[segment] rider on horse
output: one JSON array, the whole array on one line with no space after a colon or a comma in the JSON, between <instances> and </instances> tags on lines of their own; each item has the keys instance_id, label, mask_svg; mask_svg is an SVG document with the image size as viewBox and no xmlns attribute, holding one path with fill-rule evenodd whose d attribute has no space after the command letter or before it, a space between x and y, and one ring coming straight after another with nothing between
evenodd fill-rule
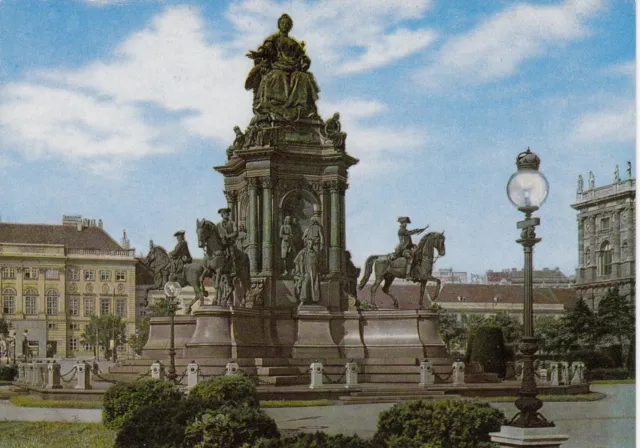
<instances>
[{"instance_id":1,"label":"rider on horse","mask_svg":"<svg viewBox=\"0 0 640 448\"><path fill-rule=\"evenodd\" d=\"M222 208L217 211L222 217L222 221L217 224L218 231L225 247L224 249L226 258L231 261L231 272L236 273L236 264L234 247L236 244L236 240L238 237L238 231L235 222L230 219L231 209L229 208Z\"/></svg>"},{"instance_id":2,"label":"rider on horse","mask_svg":"<svg viewBox=\"0 0 640 448\"><path fill-rule=\"evenodd\" d=\"M407 261L405 279L410 280L410 276L413 263L414 245L410 236L422 233L425 229L429 227L428 225L424 228L409 230L407 228L407 224L412 222L409 217L399 217L398 220L400 227L398 231L399 243L391 257L392 261L401 257L405 257Z\"/></svg>"},{"instance_id":3,"label":"rider on horse","mask_svg":"<svg viewBox=\"0 0 640 448\"><path fill-rule=\"evenodd\" d=\"M178 241L173 251L169 255L171 260L170 271L170 278L178 279L183 273L184 265L193 261L189 251L188 245L184 238L185 232L184 230L179 230L174 235Z\"/></svg>"}]
</instances>

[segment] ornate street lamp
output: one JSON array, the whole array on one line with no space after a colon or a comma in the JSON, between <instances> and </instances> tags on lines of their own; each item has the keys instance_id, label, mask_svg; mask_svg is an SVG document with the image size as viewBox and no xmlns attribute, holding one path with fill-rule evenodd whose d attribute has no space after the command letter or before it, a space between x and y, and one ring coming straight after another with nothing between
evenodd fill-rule
<instances>
[{"instance_id":1,"label":"ornate street lamp","mask_svg":"<svg viewBox=\"0 0 640 448\"><path fill-rule=\"evenodd\" d=\"M25 329L24 331L23 346L23 352L24 362L28 362L28 329Z\"/></svg>"},{"instance_id":2,"label":"ornate street lamp","mask_svg":"<svg viewBox=\"0 0 640 448\"><path fill-rule=\"evenodd\" d=\"M539 170L540 158L528 148L525 152L520 153L516 158L517 172L512 175L507 184L507 195L514 206L525 214L525 220L517 222L517 228L521 229L521 237L516 241L523 246L524 252L524 333L520 347L523 357L523 375L522 384L515 404L520 412L510 421L509 426L524 428L537 428L554 427L553 423L546 420L538 411L543 405L542 401L537 398L537 390L533 363L537 349L537 341L534 335L532 264L533 258L533 246L542 240L536 237L535 227L540 224L540 218L530 216L540 208L547 198L549 190L549 185L545 176Z\"/></svg>"},{"instance_id":3,"label":"ornate street lamp","mask_svg":"<svg viewBox=\"0 0 640 448\"><path fill-rule=\"evenodd\" d=\"M179 283L171 281L165 284L164 289L167 302L167 307L170 318L170 346L169 350L170 364L167 377L174 385L177 381L177 376L175 362L175 353L176 355L175 346L175 314L177 310L177 302L174 303L174 299L180 295L181 287Z\"/></svg>"}]
</instances>

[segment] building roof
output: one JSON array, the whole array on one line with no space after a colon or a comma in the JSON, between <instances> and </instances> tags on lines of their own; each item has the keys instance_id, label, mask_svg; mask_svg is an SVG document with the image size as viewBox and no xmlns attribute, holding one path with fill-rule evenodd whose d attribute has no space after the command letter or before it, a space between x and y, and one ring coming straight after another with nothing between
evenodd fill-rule
<instances>
[{"instance_id":1,"label":"building roof","mask_svg":"<svg viewBox=\"0 0 640 448\"><path fill-rule=\"evenodd\" d=\"M63 245L67 249L91 249L114 250L122 250L124 249L101 228L96 226L84 227L80 230L73 226L42 224L34 224L0 223L0 243L27 244L56 244Z\"/></svg>"},{"instance_id":2,"label":"building roof","mask_svg":"<svg viewBox=\"0 0 640 448\"><path fill-rule=\"evenodd\" d=\"M454 284L443 284L437 302L442 303L462 302L479 303L523 303L523 287L519 285ZM543 304L562 304L567 308L574 307L576 299L576 291L569 288L534 288L534 303ZM398 284L391 286L390 291L398 301L401 309L418 309L419 284ZM376 301L380 307L392 306L392 299L382 292L380 287L376 294ZM358 299L370 301L370 286L368 283L363 290L358 292ZM435 292L435 286L428 286L431 295Z\"/></svg>"}]
</instances>

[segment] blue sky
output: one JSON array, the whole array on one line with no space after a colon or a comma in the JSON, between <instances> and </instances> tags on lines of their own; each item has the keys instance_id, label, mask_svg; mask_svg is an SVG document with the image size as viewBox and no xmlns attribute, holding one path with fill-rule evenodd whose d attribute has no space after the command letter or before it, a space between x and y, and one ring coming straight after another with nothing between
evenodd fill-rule
<instances>
[{"instance_id":1,"label":"blue sky","mask_svg":"<svg viewBox=\"0 0 640 448\"><path fill-rule=\"evenodd\" d=\"M447 254L436 266L476 273L523 266L516 222L522 218L505 197L506 182L515 170L515 156L528 146L540 155L550 186L550 198L539 212L542 243L536 246L535 267L557 267L571 275L577 265L576 213L569 206L575 200L577 174L594 171L597 186L611 183L616 163L625 178L626 160L635 160L635 4L629 0L505 1L359 0L285 1L249 0L230 2L178 1L0 1L0 212L3 222L60 223L63 213L103 219L106 228L117 240L125 228L134 247L146 253L149 239L169 247L174 245L173 231L185 228L192 252L196 254L195 218L219 219L215 211L224 204L223 177L210 168L223 163L236 124L244 128L251 118L251 94L242 88L252 61L243 56L276 29L276 18L285 11L294 18L293 36L305 42L320 89L319 111L324 118L340 110L349 153L361 160L351 171L347 201L347 245L360 265L369 254L391 252L397 242L397 216L411 216L414 228L428 224L432 230L447 230Z\"/></svg>"}]
</instances>

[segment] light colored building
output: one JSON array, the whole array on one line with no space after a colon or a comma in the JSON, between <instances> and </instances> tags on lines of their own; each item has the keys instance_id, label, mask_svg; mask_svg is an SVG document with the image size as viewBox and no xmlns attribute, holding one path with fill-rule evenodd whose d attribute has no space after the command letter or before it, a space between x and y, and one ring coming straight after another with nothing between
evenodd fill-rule
<instances>
[{"instance_id":1,"label":"light colored building","mask_svg":"<svg viewBox=\"0 0 640 448\"><path fill-rule=\"evenodd\" d=\"M545 268L533 271L533 283L534 287L547 288L564 288L572 286L572 280L563 273L557 267L553 269ZM499 285L524 285L524 270L515 268L505 269L499 272L488 270L486 274L486 279L488 284Z\"/></svg>"},{"instance_id":2,"label":"light colored building","mask_svg":"<svg viewBox=\"0 0 640 448\"><path fill-rule=\"evenodd\" d=\"M591 172L586 190L583 186L582 178L579 178L576 202L570 206L578 212L578 267L576 271L575 287L579 294L592 308L596 309L600 301L611 287L618 286L622 295L627 295L635 301L635 196L636 192L635 179L631 177L631 166L628 162L626 179L622 180L617 169L614 175L614 183L595 188L595 178Z\"/></svg>"},{"instance_id":3,"label":"light colored building","mask_svg":"<svg viewBox=\"0 0 640 448\"><path fill-rule=\"evenodd\" d=\"M439 278L442 283L450 283L463 284L468 283L468 272L455 271L451 268L446 268L444 269L438 269L433 273L434 277Z\"/></svg>"},{"instance_id":4,"label":"light colored building","mask_svg":"<svg viewBox=\"0 0 640 448\"><path fill-rule=\"evenodd\" d=\"M113 314L122 316L126 324L127 335L135 332L136 304L135 270L136 260L125 234L120 245L102 229L102 222L75 216L63 216L63 225L0 223L0 316L10 323L17 336L16 354L19 358L23 353L23 341L26 329L29 348L35 357L62 357L93 356L93 347L81 344L81 336L92 315ZM119 347L119 351L127 351L128 347Z\"/></svg>"}]
</instances>

